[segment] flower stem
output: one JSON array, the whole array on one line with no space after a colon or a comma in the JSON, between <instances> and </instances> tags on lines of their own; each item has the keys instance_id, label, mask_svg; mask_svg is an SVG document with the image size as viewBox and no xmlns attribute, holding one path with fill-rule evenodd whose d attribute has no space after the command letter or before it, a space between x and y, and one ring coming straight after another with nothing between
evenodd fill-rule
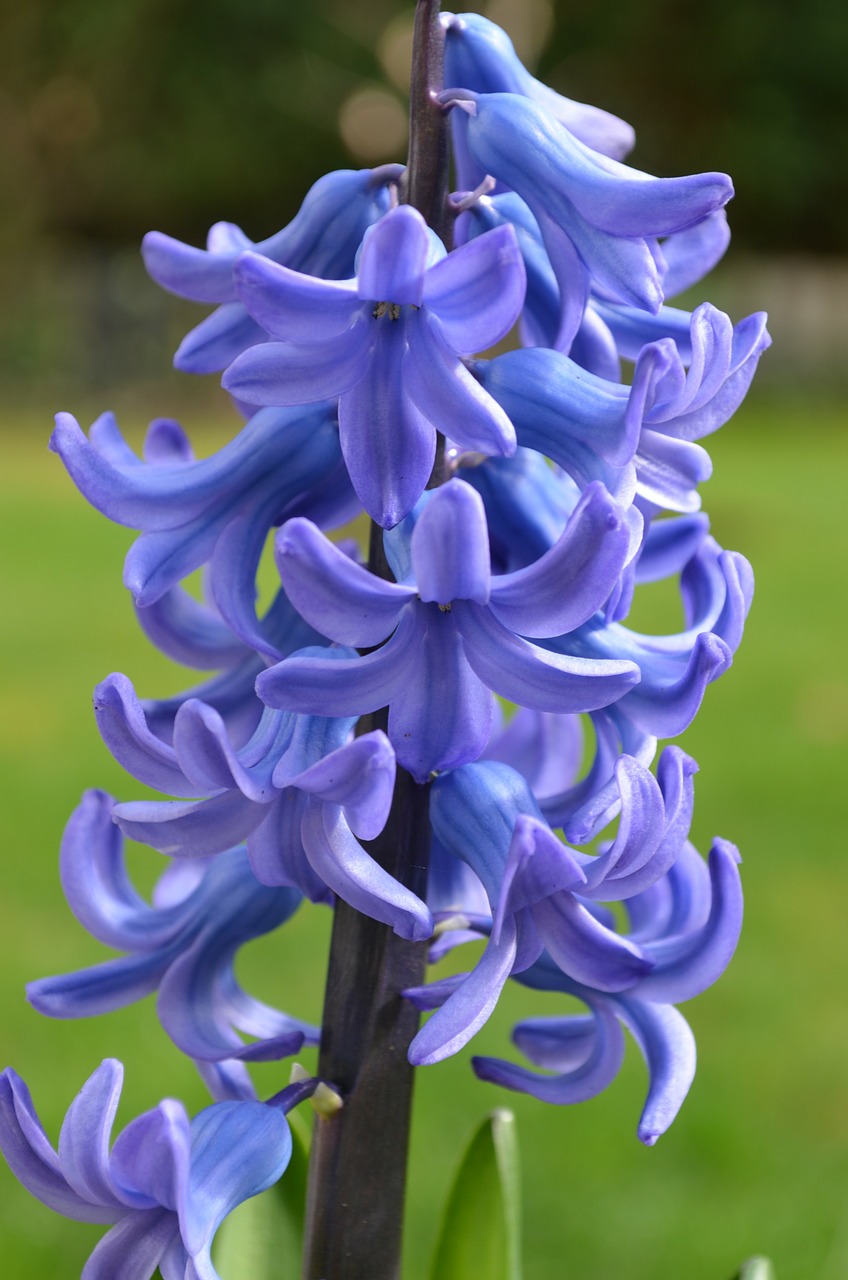
<instances>
[{"instance_id":1,"label":"flower stem","mask_svg":"<svg viewBox=\"0 0 848 1280\"><path fill-rule=\"evenodd\" d=\"M316 1120L309 1175L303 1280L399 1280L404 1201L414 1071L407 1059L407 1049L419 1026L419 1014L399 993L424 981L427 945L399 939L390 929L339 901L335 906L317 1075L339 1088L345 1105L334 1115ZM450 248L451 218L447 200L448 156L446 117L434 99L442 86L443 36L439 16L439 0L417 0L410 99L410 148L402 199L417 208ZM421 897L425 897L429 857L429 784L420 785L399 768L390 816L381 835L367 846L372 856L393 876ZM393 578L383 550L382 530L372 523L368 570L385 579ZM386 709L364 718L358 731L387 727ZM444 441L439 438L431 486L443 480Z\"/></svg>"}]
</instances>

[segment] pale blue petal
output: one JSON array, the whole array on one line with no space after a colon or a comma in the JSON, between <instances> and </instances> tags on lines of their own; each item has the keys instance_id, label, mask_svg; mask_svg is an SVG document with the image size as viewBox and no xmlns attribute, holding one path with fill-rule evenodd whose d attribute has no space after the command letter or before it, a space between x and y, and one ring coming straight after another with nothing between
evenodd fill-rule
<instances>
[{"instance_id":1,"label":"pale blue petal","mask_svg":"<svg viewBox=\"0 0 848 1280\"><path fill-rule=\"evenodd\" d=\"M424 283L423 300L425 306L436 315L446 340L455 352L466 355L484 351L504 338L519 316L524 300L526 278L524 266L515 232L511 225L506 224L473 239L452 252L427 272Z\"/></svg>"},{"instance_id":2,"label":"pale blue petal","mask_svg":"<svg viewBox=\"0 0 848 1280\"><path fill-rule=\"evenodd\" d=\"M493 1011L512 968L516 955L516 934L514 922L510 918L502 931L499 943L489 940L480 961L413 1039L408 1052L409 1061L415 1066L430 1065L458 1052L486 1022Z\"/></svg>"},{"instance_id":3,"label":"pale blue petal","mask_svg":"<svg viewBox=\"0 0 848 1280\"><path fill-rule=\"evenodd\" d=\"M436 489L417 521L411 539L412 559L419 598L423 601L445 605L454 600L472 600L481 605L488 603L491 577L486 516L482 500L471 486L458 479L453 479Z\"/></svg>"},{"instance_id":4,"label":"pale blue petal","mask_svg":"<svg viewBox=\"0 0 848 1280\"><path fill-rule=\"evenodd\" d=\"M624 566L629 550L629 534L622 518L623 512L600 483L594 482L582 495L557 543L533 565L493 579L490 609L495 618L510 630L528 637L548 637L569 632L588 620L609 596Z\"/></svg>"},{"instance_id":5,"label":"pale blue petal","mask_svg":"<svg viewBox=\"0 0 848 1280\"><path fill-rule=\"evenodd\" d=\"M191 1159L187 1189L179 1206L180 1229L188 1252L193 1256L208 1248L220 1223L240 1203L273 1185L283 1174L291 1157L292 1141L287 1121L280 1110L257 1102L223 1102L214 1104L195 1117L191 1126Z\"/></svg>"},{"instance_id":6,"label":"pale blue petal","mask_svg":"<svg viewBox=\"0 0 848 1280\"><path fill-rule=\"evenodd\" d=\"M380 866L356 840L344 819L341 808L311 798L304 817L302 831L304 847L314 870L334 893L363 914L390 926L399 936L416 941L424 940L432 934L433 924L431 913L424 903Z\"/></svg>"},{"instance_id":7,"label":"pale blue petal","mask_svg":"<svg viewBox=\"0 0 848 1280\"><path fill-rule=\"evenodd\" d=\"M360 299L402 305L406 304L421 305L430 244L426 223L418 211L408 204L394 208L365 232L358 263L357 290Z\"/></svg>"},{"instance_id":8,"label":"pale blue petal","mask_svg":"<svg viewBox=\"0 0 848 1280\"><path fill-rule=\"evenodd\" d=\"M509 632L482 607L458 601L453 607L453 614L463 638L469 663L483 682L506 699L535 709L563 713L584 712L607 706L621 697L639 680L639 669L629 661L612 660L608 661L568 657L541 648Z\"/></svg>"},{"instance_id":9,"label":"pale blue petal","mask_svg":"<svg viewBox=\"0 0 848 1280\"><path fill-rule=\"evenodd\" d=\"M438 321L423 312L418 316L403 365L403 377L406 392L417 408L432 425L463 448L498 456L509 456L515 451L516 433L505 411L474 377L444 339Z\"/></svg>"},{"instance_id":10,"label":"pale blue petal","mask_svg":"<svg viewBox=\"0 0 848 1280\"><path fill-rule=\"evenodd\" d=\"M275 541L275 559L286 591L295 608L319 631L330 639L355 646L371 647L386 639L397 626L401 610L416 595L412 589L383 581L353 561L323 535L310 521L299 518L287 522L280 530Z\"/></svg>"},{"instance_id":11,"label":"pale blue petal","mask_svg":"<svg viewBox=\"0 0 848 1280\"><path fill-rule=\"evenodd\" d=\"M367 318L360 314L353 326L328 341L305 345L277 342L265 343L252 347L236 358L223 375L221 386L247 404L274 406L297 406L326 400L338 396L353 386L363 375L373 339Z\"/></svg>"},{"instance_id":12,"label":"pale blue petal","mask_svg":"<svg viewBox=\"0 0 848 1280\"><path fill-rule=\"evenodd\" d=\"M291 343L297 347L329 342L351 328L362 310L362 303L357 296L355 281L328 281L276 264L260 254L246 252L239 257L234 270L234 277L239 298L249 313L272 338Z\"/></svg>"}]
</instances>

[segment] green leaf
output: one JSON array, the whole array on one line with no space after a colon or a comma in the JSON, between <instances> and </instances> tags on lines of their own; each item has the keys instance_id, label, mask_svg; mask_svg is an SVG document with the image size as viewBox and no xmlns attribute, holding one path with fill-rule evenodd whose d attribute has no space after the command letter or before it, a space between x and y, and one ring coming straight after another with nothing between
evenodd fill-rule
<instances>
[{"instance_id":1,"label":"green leaf","mask_svg":"<svg viewBox=\"0 0 848 1280\"><path fill-rule=\"evenodd\" d=\"M744 1262L732 1280L775 1280L775 1274L773 1266L770 1260L761 1256L755 1256Z\"/></svg>"},{"instance_id":2,"label":"green leaf","mask_svg":"<svg viewBox=\"0 0 848 1280\"><path fill-rule=\"evenodd\" d=\"M464 1155L446 1206L431 1275L433 1280L501 1280L521 1280L520 1234L521 1214L518 1152L514 1114L506 1110L496 1110L484 1121L474 1134Z\"/></svg>"},{"instance_id":3,"label":"green leaf","mask_svg":"<svg viewBox=\"0 0 848 1280\"><path fill-rule=\"evenodd\" d=\"M244 1202L229 1215L217 1233L215 1245L215 1265L222 1280L277 1280L280 1275L299 1275L301 1270L309 1149L309 1128L307 1122L295 1111L287 1117L292 1131L293 1147L291 1160L280 1181L267 1191Z\"/></svg>"}]
</instances>

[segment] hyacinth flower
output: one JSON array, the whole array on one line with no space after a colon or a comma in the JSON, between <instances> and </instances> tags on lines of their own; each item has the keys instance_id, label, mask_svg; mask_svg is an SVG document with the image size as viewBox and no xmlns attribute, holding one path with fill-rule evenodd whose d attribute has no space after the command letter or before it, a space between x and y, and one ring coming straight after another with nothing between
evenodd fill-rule
<instances>
[{"instance_id":1,"label":"hyacinth flower","mask_svg":"<svg viewBox=\"0 0 848 1280\"><path fill-rule=\"evenodd\" d=\"M205 250L197 249L154 230L144 237L142 248L145 265L151 277L170 292L197 302L218 304L215 311L184 338L173 360L176 368L193 373L219 372L247 347L266 340L266 334L240 303L234 287L232 269L239 255L248 249L294 269L328 279L340 279L352 274L355 255L366 229L391 207L391 188L403 173L401 165L387 165L371 170L341 170L324 176L310 188L296 217L277 234L255 244L234 223L216 223L210 230Z\"/></svg>"},{"instance_id":2,"label":"hyacinth flower","mask_svg":"<svg viewBox=\"0 0 848 1280\"><path fill-rule=\"evenodd\" d=\"M318 1030L245 994L233 972L236 954L243 944L284 924L300 906L302 895L292 888L267 888L255 880L244 849L234 849L200 864L189 878L166 870L154 892L153 905L148 905L135 891L125 869L122 834L112 821L114 801L103 792L88 792L68 823L60 851L60 872L66 897L73 913L90 934L127 955L78 972L28 984L28 1000L41 1013L60 1018L83 1017L110 1012L158 990L157 1009L162 1026L179 1048L192 1058L208 1061L228 1059L271 1060L298 1052L304 1043L318 1043ZM256 1038L245 1045L238 1032Z\"/></svg>"},{"instance_id":3,"label":"hyacinth flower","mask_svg":"<svg viewBox=\"0 0 848 1280\"><path fill-rule=\"evenodd\" d=\"M595 658L626 654L639 665L640 684L621 699L617 710L646 732L659 737L674 737L690 725L703 699L706 687L728 669L741 639L753 595L753 575L749 562L738 553L724 551L707 535L679 577L686 627L676 635L644 636L616 621L609 622L595 618L562 639L544 642L558 652Z\"/></svg>"},{"instance_id":4,"label":"hyacinth flower","mask_svg":"<svg viewBox=\"0 0 848 1280\"><path fill-rule=\"evenodd\" d=\"M455 231L458 244L506 224L514 227L527 273L527 289L520 324L523 345L562 349L586 370L616 383L620 378L622 358L635 361L644 345L665 338L673 338L685 363L692 359L688 336L692 313L664 304L655 312L613 301L595 282L590 280L590 294L577 331L562 345L559 340L563 302L560 289L537 222L528 205L513 191L494 196L476 192L456 192L451 200L457 213ZM651 250L662 282L664 299L671 299L696 285L720 260L730 240L726 214L721 207L690 226L661 239Z\"/></svg>"},{"instance_id":5,"label":"hyacinth flower","mask_svg":"<svg viewBox=\"0 0 848 1280\"><path fill-rule=\"evenodd\" d=\"M99 727L113 754L138 780L166 792L200 799L125 802L115 807L114 817L124 834L178 858L201 858L220 853L246 837L253 872L264 885L294 885L313 900L325 901L334 893L368 916L390 924L401 936L420 939L430 936L433 921L424 903L379 866L358 841L376 838L386 823L395 777L395 755L385 735L378 730L347 742L353 720L266 713L249 743L235 750L220 715L211 708L192 699L184 703L175 716L173 747L151 734L133 690L126 677L112 676L97 689L96 700ZM338 662L350 661L345 650L330 654Z\"/></svg>"},{"instance_id":6,"label":"hyacinth flower","mask_svg":"<svg viewBox=\"0 0 848 1280\"><path fill-rule=\"evenodd\" d=\"M466 146L476 164L524 200L537 222L561 294L561 315L555 346L566 351L582 322L591 284L611 300L657 313L664 299L661 276L654 251L657 239L681 231L723 207L734 193L728 176L716 172L673 179L654 178L591 150L561 126L552 129L546 111L526 97L510 93L477 94L459 87L441 95L442 104L463 111Z\"/></svg>"},{"instance_id":7,"label":"hyacinth flower","mask_svg":"<svg viewBox=\"0 0 848 1280\"><path fill-rule=\"evenodd\" d=\"M674 1119L688 1091L695 1070L695 1045L689 1026L674 1005L700 993L720 976L733 954L739 936L742 903L737 870L739 854L731 843L716 839L710 853L709 868L687 841L669 875L625 903L632 927L629 935L658 961L651 973L626 992L604 993L574 983L546 956L515 977L517 982L535 990L559 992L584 1000L592 1016L542 1017L519 1022L512 1033L516 1045L535 1065L555 1074L544 1076L512 1063L486 1057L473 1058L474 1069L479 1078L559 1104L571 1104L601 1092L617 1072L613 1016L631 1032L649 1068L649 1094L637 1129L641 1142L652 1146Z\"/></svg>"},{"instance_id":8,"label":"hyacinth flower","mask_svg":"<svg viewBox=\"0 0 848 1280\"><path fill-rule=\"evenodd\" d=\"M629 552L630 535L614 503L599 484L589 490L546 559L513 574L491 575L484 506L477 492L456 478L429 495L410 535L405 529L390 544L401 582L381 582L341 554L306 520L285 524L277 540L277 563L288 594L303 615L332 640L343 633L358 646L379 646L366 656L329 662L324 654L292 656L261 674L256 689L267 705L316 714L358 714L389 706L388 732L399 762L420 782L432 772L453 767L480 756L492 730L492 692L539 710L588 711L617 700L639 679L632 663L573 661L553 656L524 637L568 632L596 610L610 592ZM447 692L448 704L433 704L427 691L436 679ZM408 559L408 573L400 573L401 559Z\"/></svg>"},{"instance_id":9,"label":"hyacinth flower","mask_svg":"<svg viewBox=\"0 0 848 1280\"><path fill-rule=\"evenodd\" d=\"M472 13L454 14L444 13L441 20L445 33L445 80L448 85L462 85L478 93L486 94L504 92L523 95L541 105L549 115L589 148L620 161L634 147L635 137L632 127L611 113L590 105L574 101L552 90L530 74L521 62L507 33L482 15ZM464 135L459 120L453 119L454 151L457 170L464 186L475 188L485 175L485 170L476 169L464 143Z\"/></svg>"},{"instance_id":10,"label":"hyacinth flower","mask_svg":"<svg viewBox=\"0 0 848 1280\"><path fill-rule=\"evenodd\" d=\"M345 476L339 474L338 437L333 409L322 405L298 412L283 409L256 414L235 440L210 458L193 462L184 446L161 455L158 442L162 435L183 437L178 425L168 421L152 424L153 455L143 466L125 443L111 414L104 414L92 427L88 439L71 414L59 414L50 443L89 502L112 520L143 532L131 548L125 564L124 581L140 606L150 605L188 574L210 561L226 528L241 518L239 549L244 554L244 525L248 533L250 564L254 574L268 530L288 513L304 512L332 525L344 522L350 516L350 489ZM218 574L213 571L210 583L214 594L216 580L230 576L226 553ZM291 616L283 609L282 626L291 625ZM327 477L332 491L327 501Z\"/></svg>"},{"instance_id":11,"label":"hyacinth flower","mask_svg":"<svg viewBox=\"0 0 848 1280\"><path fill-rule=\"evenodd\" d=\"M520 446L537 450L555 461L582 487L597 478L624 502L632 500L634 494L657 510L689 512L701 506L696 485L710 477L711 465L708 456L693 442L721 427L738 407L750 383L760 355L770 344L762 312L733 327L725 314L706 303L692 314L689 323L688 370L674 341L669 338L642 346L630 387L596 376L559 352L533 347L514 351L474 366L475 374L512 419Z\"/></svg>"},{"instance_id":12,"label":"hyacinth flower","mask_svg":"<svg viewBox=\"0 0 848 1280\"><path fill-rule=\"evenodd\" d=\"M492 1058L473 1060L480 1078L563 1105L591 1097L611 1083L622 1062L622 1044L615 1018L631 1030L648 1062L651 1085L638 1136L650 1146L675 1117L694 1073L694 1047L690 1029L671 1003L689 999L714 982L729 962L738 940L742 905L735 848L723 840L714 843L708 868L686 839L691 812L691 760L669 748L661 761L662 789L621 756L618 772L623 821L614 841L600 855L590 856L566 849L551 834L518 776L499 765L469 765L437 783L433 813L434 828L444 847L473 867L493 897L491 916L457 916L451 923L458 933L445 935L430 953L433 960L476 936L489 939L476 969L406 992L418 1008L438 1010L415 1039L410 1052L414 1062L434 1062L462 1047L489 1017L500 990L509 975L533 989L559 991L585 1001L592 1016L533 1019L516 1027L515 1042L536 1065L557 1073L549 1078ZM600 903L625 899L631 930L622 936ZM632 947L629 980L621 960ZM582 911L584 931L577 944L577 913ZM478 802L485 790L490 806Z\"/></svg>"},{"instance_id":13,"label":"hyacinth flower","mask_svg":"<svg viewBox=\"0 0 848 1280\"><path fill-rule=\"evenodd\" d=\"M544 949L569 979L602 992L628 991L654 970L657 962L650 948L623 938L594 913L593 902L620 901L641 893L667 874L682 850L691 818L693 761L670 747L660 760L659 781L634 759L622 755L615 770L620 800L620 825L615 839L597 855L584 855L561 844L545 821L524 778L508 766L489 762L466 766L436 781L431 820L442 847L469 865L487 891L493 923L490 941L478 966L413 1043L411 1053L415 1062L436 1061L461 1047L490 1015L507 976L535 964ZM715 914L727 909L722 899Z\"/></svg>"},{"instance_id":14,"label":"hyacinth flower","mask_svg":"<svg viewBox=\"0 0 848 1280\"><path fill-rule=\"evenodd\" d=\"M110 1148L112 1127L122 1088L123 1068L117 1060L106 1060L91 1076L69 1108L62 1127L57 1150L53 1148L39 1120L26 1085L11 1068L0 1074L0 1148L14 1173L36 1198L53 1210L78 1221L109 1224L111 1228L95 1248L83 1270L83 1280L151 1280L158 1268L163 1280L220 1280L210 1257L213 1238L224 1219L240 1203L273 1185L285 1171L292 1152L292 1139L283 1108L250 1101L227 1101L213 1104L190 1120L181 1103L168 1099L125 1126Z\"/></svg>"},{"instance_id":15,"label":"hyacinth flower","mask_svg":"<svg viewBox=\"0 0 848 1280\"><path fill-rule=\"evenodd\" d=\"M224 376L223 385L244 402L266 405L309 403L338 395L341 448L355 491L371 517L390 529L408 514L424 490L434 465L437 430L453 438L460 447L502 456L515 450L515 435L507 416L471 376L460 358L488 349L506 335L520 312L525 286L524 266L512 228L503 227L448 255L416 210L406 204L390 211L364 237L355 279L330 283L276 265L257 255L244 254L234 268L239 295L254 318L278 341L254 347L235 360Z\"/></svg>"}]
</instances>

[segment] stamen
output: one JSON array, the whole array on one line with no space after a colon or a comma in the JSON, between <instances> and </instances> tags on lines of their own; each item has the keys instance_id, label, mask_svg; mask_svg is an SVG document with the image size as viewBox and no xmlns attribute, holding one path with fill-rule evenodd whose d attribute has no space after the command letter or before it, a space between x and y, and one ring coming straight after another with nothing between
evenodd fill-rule
<instances>
[{"instance_id":1,"label":"stamen","mask_svg":"<svg viewBox=\"0 0 848 1280\"><path fill-rule=\"evenodd\" d=\"M449 206L456 216L471 208L483 197L489 194L496 186L496 179L487 174L473 191L461 194L452 194L449 198Z\"/></svg>"}]
</instances>

